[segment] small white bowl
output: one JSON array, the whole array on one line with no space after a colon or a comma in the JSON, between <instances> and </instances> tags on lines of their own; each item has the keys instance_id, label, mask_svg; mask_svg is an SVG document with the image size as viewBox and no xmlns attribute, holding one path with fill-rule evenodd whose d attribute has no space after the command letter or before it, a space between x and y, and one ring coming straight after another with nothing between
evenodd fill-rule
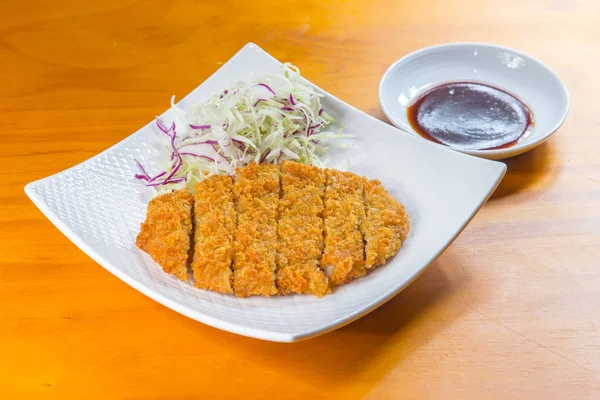
<instances>
[{"instance_id":1,"label":"small white bowl","mask_svg":"<svg viewBox=\"0 0 600 400\"><path fill-rule=\"evenodd\" d=\"M379 87L379 99L384 112L390 121L401 130L420 137L411 127L407 118L407 108L413 100L425 91L441 83L455 81L474 81L487 83L510 92L526 103L533 112L534 120L533 130L528 137L513 146L507 148L484 150L468 150L457 148L452 149L472 155L495 160L511 157L526 152L547 140L560 126L566 118L569 107L569 96L566 87L557 74L541 62L525 54L502 46L479 43L454 43L428 47L406 55L390 66L381 79Z\"/></svg>"}]
</instances>

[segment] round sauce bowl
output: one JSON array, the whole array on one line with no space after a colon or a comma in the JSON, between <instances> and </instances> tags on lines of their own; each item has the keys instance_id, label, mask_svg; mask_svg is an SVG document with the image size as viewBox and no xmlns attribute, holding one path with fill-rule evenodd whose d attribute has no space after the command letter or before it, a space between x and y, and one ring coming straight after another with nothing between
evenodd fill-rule
<instances>
[{"instance_id":1,"label":"round sauce bowl","mask_svg":"<svg viewBox=\"0 0 600 400\"><path fill-rule=\"evenodd\" d=\"M426 94L439 87L456 82L480 83L508 93L523 103L531 113L532 122L525 135L506 145L490 148L479 149L473 144L461 146L461 140L454 140L449 144L442 144L461 152L494 160L508 158L526 152L547 140L560 126L566 118L569 107L569 97L566 87L557 74L541 62L523 53L501 46L479 43L453 43L424 48L403 57L390 66L381 79L379 87L379 99L384 112L390 121L401 130L439 144L431 135L424 135L421 127L415 124L413 108ZM447 114L448 125L460 126L462 115ZM486 133L483 127L478 134Z\"/></svg>"}]
</instances>

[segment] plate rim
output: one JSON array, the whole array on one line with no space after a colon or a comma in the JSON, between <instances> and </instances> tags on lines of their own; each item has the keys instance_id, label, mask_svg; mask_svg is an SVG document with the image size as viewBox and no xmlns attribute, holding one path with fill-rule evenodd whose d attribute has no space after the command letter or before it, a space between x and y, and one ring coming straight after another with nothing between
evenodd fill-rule
<instances>
[{"instance_id":1,"label":"plate rim","mask_svg":"<svg viewBox=\"0 0 600 400\"><path fill-rule=\"evenodd\" d=\"M382 305L398 294L417 278L449 247L472 220L499 185L506 172L507 166L501 162L479 159L494 169L495 180L490 182L490 186L485 194L478 202L478 206L473 209L470 214L442 248L424 262L421 268L408 275L391 290L383 294L371 303L349 315L335 321L323 325L313 330L296 333L290 333L261 329L230 322L225 319L216 318L193 309L169 298L131 277L114 266L110 262L100 255L58 217L40 197L35 189L36 183L40 182L89 162L118 146L127 139L139 133L147 124L115 144L93 156L73 166L43 178L28 183L24 188L25 193L48 220L62 233L93 260L109 272L136 290L157 302L189 318L218 329L245 336L269 341L290 343L304 340L315 337L340 328L353 322ZM377 123L390 126L384 122L352 106L314 84L310 83L332 99L349 108L358 112ZM234 54L226 63L248 49L258 49L261 53L280 63L279 61L254 43L249 42ZM181 102L194 91L196 87L180 100ZM216 74L219 68L202 82L209 79ZM393 127L399 134L407 134ZM472 157L464 153L463 157Z\"/></svg>"}]
</instances>

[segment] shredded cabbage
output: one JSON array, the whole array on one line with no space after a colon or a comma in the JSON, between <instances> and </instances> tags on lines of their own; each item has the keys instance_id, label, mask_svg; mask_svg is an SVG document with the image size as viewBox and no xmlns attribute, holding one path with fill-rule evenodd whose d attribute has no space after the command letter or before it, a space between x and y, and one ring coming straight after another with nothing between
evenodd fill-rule
<instances>
[{"instance_id":1,"label":"shredded cabbage","mask_svg":"<svg viewBox=\"0 0 600 400\"><path fill-rule=\"evenodd\" d=\"M302 81L299 70L289 64L284 64L284 74L271 74L253 82L236 82L222 92L214 95L206 102L184 110L174 104L174 97L170 100L177 119L167 128L158 117L156 125L169 139L170 163L157 175L152 178L136 160L140 171L135 177L162 192L187 186L192 189L197 182L212 174L234 174L235 169L253 163L278 163L284 160L291 160L323 167L321 157L327 149L328 140L352 136L328 130L326 128L335 120L325 112L320 100L322 96L312 87Z\"/></svg>"}]
</instances>

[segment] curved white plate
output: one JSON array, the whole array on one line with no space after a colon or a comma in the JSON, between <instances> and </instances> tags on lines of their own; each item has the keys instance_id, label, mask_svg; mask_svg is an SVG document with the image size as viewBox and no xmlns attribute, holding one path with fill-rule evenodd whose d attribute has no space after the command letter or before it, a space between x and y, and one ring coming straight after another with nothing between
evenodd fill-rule
<instances>
[{"instance_id":1,"label":"curved white plate","mask_svg":"<svg viewBox=\"0 0 600 400\"><path fill-rule=\"evenodd\" d=\"M522 141L508 148L487 150L474 150L454 149L469 154L495 160L512 157L532 149L547 140L560 126L566 118L569 107L569 97L566 87L557 74L541 62L523 53L502 46L480 43L453 43L428 47L411 53L403 57L390 66L381 79L379 87L379 99L385 114L394 125L405 131L421 138L411 127L407 120L406 109L413 99L437 84L453 81L476 81L488 83L513 93L527 104L533 112L535 123L531 134Z\"/></svg>"},{"instance_id":2,"label":"curved white plate","mask_svg":"<svg viewBox=\"0 0 600 400\"><path fill-rule=\"evenodd\" d=\"M197 289L166 274L144 253L136 248L134 243L151 194L133 178L136 168L133 162L134 157L151 166L157 154L155 147L165 139L151 123L111 148L70 169L27 185L25 191L42 212L70 239L99 264L136 289L177 312L214 327L239 334L272 341L291 342L315 336L349 323L377 307L399 292L421 273L458 235L497 186L506 169L503 164L464 155L407 135L324 92L324 105L337 120L345 124L345 130L356 135L355 144L351 149L336 154L332 161L332 166L344 166L350 163L350 170L382 181L394 196L404 203L411 219L411 232L399 254L386 265L320 299L311 296L259 297L242 299ZM282 71L280 63L254 44L248 44L226 63L213 75L180 102L180 106L204 100L234 80L249 80L266 73Z\"/></svg>"}]
</instances>

